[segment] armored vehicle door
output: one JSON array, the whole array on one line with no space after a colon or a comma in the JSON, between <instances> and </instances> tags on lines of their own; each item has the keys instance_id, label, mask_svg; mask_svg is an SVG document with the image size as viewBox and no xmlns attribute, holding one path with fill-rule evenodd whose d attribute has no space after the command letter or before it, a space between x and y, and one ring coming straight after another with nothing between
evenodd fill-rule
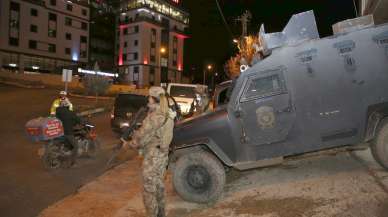
<instances>
[{"instance_id":1,"label":"armored vehicle door","mask_svg":"<svg viewBox=\"0 0 388 217\"><path fill-rule=\"evenodd\" d=\"M236 106L235 115L237 117L241 120L242 134L241 142L253 145L259 145L279 142L285 140L295 121L295 111L290 94L287 90L282 69L272 70L254 74L245 78L244 83L239 95L239 101Z\"/></svg>"}]
</instances>

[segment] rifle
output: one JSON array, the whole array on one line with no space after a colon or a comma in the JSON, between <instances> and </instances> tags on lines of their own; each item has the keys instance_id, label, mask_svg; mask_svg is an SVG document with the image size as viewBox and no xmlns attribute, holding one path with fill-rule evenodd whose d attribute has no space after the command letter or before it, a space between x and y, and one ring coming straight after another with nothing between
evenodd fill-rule
<instances>
[{"instance_id":1,"label":"rifle","mask_svg":"<svg viewBox=\"0 0 388 217\"><path fill-rule=\"evenodd\" d=\"M147 107L141 107L135 114L131 120L128 126L124 131L122 138L128 141L132 137L133 133L137 128L138 130L139 125L144 119L145 118L148 111ZM119 154L123 146L122 142L121 142L115 146L112 150L113 150L113 152L111 156L106 165L107 170L110 169L110 166L113 161Z\"/></svg>"}]
</instances>

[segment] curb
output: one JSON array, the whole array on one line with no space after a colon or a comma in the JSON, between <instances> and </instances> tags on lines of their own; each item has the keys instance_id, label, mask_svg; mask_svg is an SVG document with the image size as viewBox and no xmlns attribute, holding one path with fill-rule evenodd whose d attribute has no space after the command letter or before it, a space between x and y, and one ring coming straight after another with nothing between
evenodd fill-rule
<instances>
[{"instance_id":1,"label":"curb","mask_svg":"<svg viewBox=\"0 0 388 217\"><path fill-rule=\"evenodd\" d=\"M70 93L67 95L74 97L82 98L91 99L96 99L96 97L94 96L87 96L75 94ZM116 98L113 97L103 96L99 96L98 99L107 100L112 100Z\"/></svg>"},{"instance_id":2,"label":"curb","mask_svg":"<svg viewBox=\"0 0 388 217\"><path fill-rule=\"evenodd\" d=\"M109 110L109 109L102 107L100 108L98 108L85 111L77 113L77 115L83 117L81 116L86 116L94 114L102 113Z\"/></svg>"},{"instance_id":3,"label":"curb","mask_svg":"<svg viewBox=\"0 0 388 217\"><path fill-rule=\"evenodd\" d=\"M30 85L26 85L15 82L4 81L0 81L0 83L8 85L10 85L23 88L32 89L43 89L46 87L43 85L36 86Z\"/></svg>"}]
</instances>

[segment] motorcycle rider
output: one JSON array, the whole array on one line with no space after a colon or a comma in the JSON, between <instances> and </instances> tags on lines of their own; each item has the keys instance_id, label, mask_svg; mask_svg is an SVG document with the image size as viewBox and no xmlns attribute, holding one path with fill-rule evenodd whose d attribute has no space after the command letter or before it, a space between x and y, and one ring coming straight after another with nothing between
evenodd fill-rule
<instances>
[{"instance_id":1,"label":"motorcycle rider","mask_svg":"<svg viewBox=\"0 0 388 217\"><path fill-rule=\"evenodd\" d=\"M74 165L77 154L78 148L74 135L74 127L76 124L80 124L81 120L74 112L70 110L70 106L66 100L63 100L56 109L56 117L60 120L61 120L64 130L65 143L65 147L69 150L69 154L71 154L72 160L72 165L73 163Z\"/></svg>"},{"instance_id":2,"label":"motorcycle rider","mask_svg":"<svg viewBox=\"0 0 388 217\"><path fill-rule=\"evenodd\" d=\"M54 100L51 106L50 111L50 115L54 116L56 115L56 111L59 106L60 106L61 102L66 102L69 108L69 110L73 111L73 106L71 102L70 101L67 96L67 92L65 91L60 91L59 96L58 98Z\"/></svg>"}]
</instances>

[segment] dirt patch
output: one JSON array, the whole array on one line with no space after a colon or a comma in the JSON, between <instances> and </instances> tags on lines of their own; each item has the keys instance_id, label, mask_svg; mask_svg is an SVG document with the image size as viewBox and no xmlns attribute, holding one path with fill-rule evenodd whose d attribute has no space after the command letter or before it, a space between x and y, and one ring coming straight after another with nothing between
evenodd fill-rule
<instances>
[{"instance_id":1,"label":"dirt patch","mask_svg":"<svg viewBox=\"0 0 388 217\"><path fill-rule=\"evenodd\" d=\"M184 209L183 208L175 209L170 210L169 215L170 217L194 216L198 217L203 216L209 217L242 216L265 216L290 217L295 217L310 216L314 215L314 209L318 207L323 206L331 202L322 200L315 200L307 198L296 197L292 197L280 199L258 199L257 196L248 196L237 201L225 203L222 203L213 207L208 207L205 206L199 209L194 210ZM220 213L214 214L210 210L225 210L222 214ZM211 209L207 211L203 211L207 209L207 207Z\"/></svg>"},{"instance_id":2,"label":"dirt patch","mask_svg":"<svg viewBox=\"0 0 388 217\"><path fill-rule=\"evenodd\" d=\"M247 214L256 215L261 215L275 213L280 217L297 217L302 216L306 213L321 205L322 205L322 201L315 201L311 199L293 197L281 199L258 199L252 196L243 198L240 202L234 202L221 206L222 209L233 209L237 215Z\"/></svg>"},{"instance_id":3,"label":"dirt patch","mask_svg":"<svg viewBox=\"0 0 388 217\"><path fill-rule=\"evenodd\" d=\"M385 203L382 207L380 212L379 217L386 217L388 214L388 199L386 203L385 201Z\"/></svg>"}]
</instances>

